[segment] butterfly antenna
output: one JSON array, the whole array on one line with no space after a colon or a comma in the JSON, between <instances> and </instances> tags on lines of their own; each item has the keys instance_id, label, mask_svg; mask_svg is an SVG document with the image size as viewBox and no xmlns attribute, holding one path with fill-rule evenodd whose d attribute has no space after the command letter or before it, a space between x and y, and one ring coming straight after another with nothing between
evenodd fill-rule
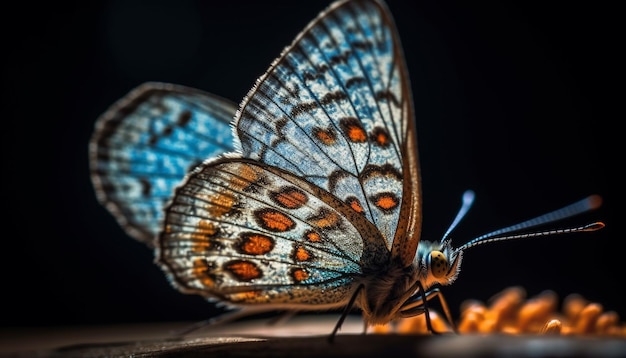
<instances>
[{"instance_id":1,"label":"butterfly antenna","mask_svg":"<svg viewBox=\"0 0 626 358\"><path fill-rule=\"evenodd\" d=\"M537 217L512 226L500 229L478 237L470 241L458 248L459 252L468 248L489 242L544 236L581 232L587 232L599 230L606 225L601 222L596 222L579 227L559 229L528 233L513 235L504 235L506 234L535 227L541 225L558 221L564 219L598 208L602 202L600 195L591 195L579 201L562 208Z\"/></svg>"},{"instance_id":2,"label":"butterfly antenna","mask_svg":"<svg viewBox=\"0 0 626 358\"><path fill-rule=\"evenodd\" d=\"M455 218L441 239L441 242L443 242L455 228L459 223L465 216L469 210L473 203L475 198L475 194L472 190L468 190L463 193L462 200L462 205Z\"/></svg>"}]
</instances>

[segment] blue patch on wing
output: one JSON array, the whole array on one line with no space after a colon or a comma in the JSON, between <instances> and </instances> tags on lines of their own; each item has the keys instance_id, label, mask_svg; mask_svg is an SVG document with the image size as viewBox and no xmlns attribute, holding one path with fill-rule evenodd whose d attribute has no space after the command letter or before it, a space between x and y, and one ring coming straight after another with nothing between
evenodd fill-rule
<instances>
[{"instance_id":1,"label":"blue patch on wing","mask_svg":"<svg viewBox=\"0 0 626 358\"><path fill-rule=\"evenodd\" d=\"M161 83L145 83L132 91L109 108L97 121L95 131L90 143L90 163L92 180L99 200L115 217L129 235L151 246L155 235L160 231L163 218L163 207L171 199L175 187L179 185L188 171L207 159L233 150L231 122L236 110L236 104L216 96L183 86Z\"/></svg>"}]
</instances>

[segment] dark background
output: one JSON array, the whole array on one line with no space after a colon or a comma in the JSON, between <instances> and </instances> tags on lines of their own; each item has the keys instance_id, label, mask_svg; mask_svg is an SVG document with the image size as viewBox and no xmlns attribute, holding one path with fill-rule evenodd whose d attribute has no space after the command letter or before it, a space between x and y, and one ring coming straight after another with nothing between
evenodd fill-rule
<instances>
[{"instance_id":1,"label":"dark background","mask_svg":"<svg viewBox=\"0 0 626 358\"><path fill-rule=\"evenodd\" d=\"M577 225L603 219L608 226L600 232L490 244L467 251L458 281L443 291L455 313L461 301L468 298L486 299L508 286L523 285L531 296L549 288L562 297L575 291L626 318L623 253L619 246L624 234L616 213L625 205L611 179L616 178L618 133L610 123L623 120L622 97L611 87L617 75L617 51L624 44L617 31L617 9L571 3L531 5L524 1L471 4L459 1L442 4L389 0L403 42L414 92L424 195L424 239L438 240L456 213L463 190L470 188L477 192L476 205L454 235L457 246L478 235L550 211L593 193L602 194L605 205L598 211L573 219ZM87 146L95 120L110 104L144 81L163 81L193 86L239 102L276 56L329 1L311 1L145 2L109 2L20 4L2 20L2 182L2 310L0 317L3 326L36 326L206 319L216 311L200 297L177 293L153 263L153 253L124 234L112 217L97 203L88 177Z\"/></svg>"}]
</instances>

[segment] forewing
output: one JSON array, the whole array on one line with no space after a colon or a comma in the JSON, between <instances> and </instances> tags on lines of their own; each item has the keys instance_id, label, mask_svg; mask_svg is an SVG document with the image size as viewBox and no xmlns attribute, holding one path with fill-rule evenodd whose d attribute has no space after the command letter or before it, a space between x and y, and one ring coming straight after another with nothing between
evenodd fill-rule
<instances>
[{"instance_id":1,"label":"forewing","mask_svg":"<svg viewBox=\"0 0 626 358\"><path fill-rule=\"evenodd\" d=\"M90 166L92 182L99 200L114 216L129 235L151 246L156 235L161 228L164 206L171 198L175 187L179 185L189 170L208 158L233 150L231 122L236 110L236 105L224 99L193 89L182 86L162 83L144 83L114 104L97 120L95 130L90 143Z\"/></svg>"},{"instance_id":2,"label":"forewing","mask_svg":"<svg viewBox=\"0 0 626 358\"><path fill-rule=\"evenodd\" d=\"M416 171L404 167L408 159L407 148L415 149L414 137L410 129L413 118L409 85L400 44L393 21L385 5L377 1L342 1L334 3L305 28L259 80L242 103L236 118L236 130L244 156L289 171L330 192L364 216L380 230L388 248L392 248L400 218L409 216L407 210L417 208L402 202L413 203L419 187L419 178ZM404 231L406 222L401 224Z\"/></svg>"},{"instance_id":3,"label":"forewing","mask_svg":"<svg viewBox=\"0 0 626 358\"><path fill-rule=\"evenodd\" d=\"M387 261L389 252L372 224L329 193L289 173L251 160L239 158L221 158L207 163L193 172L176 192L173 202L167 207L164 231L160 234L157 254L159 263L179 290L189 293L195 293L241 305L257 303L286 307L300 306L315 309L344 305L352 292L355 280L362 275L363 261Z\"/></svg>"}]
</instances>

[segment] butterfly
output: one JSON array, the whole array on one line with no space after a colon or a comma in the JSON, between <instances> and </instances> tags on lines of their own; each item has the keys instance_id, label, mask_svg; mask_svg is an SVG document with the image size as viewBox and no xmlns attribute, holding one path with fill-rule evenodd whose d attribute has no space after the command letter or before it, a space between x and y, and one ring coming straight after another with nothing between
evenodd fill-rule
<instances>
[{"instance_id":1,"label":"butterfly","mask_svg":"<svg viewBox=\"0 0 626 358\"><path fill-rule=\"evenodd\" d=\"M99 201L106 206L129 235L155 248L156 260L174 286L183 293L198 294L246 312L277 309L300 310L344 309L330 337L334 337L351 308L360 308L366 325L384 324L396 319L424 314L429 325L428 300L438 297L449 321L453 321L439 288L455 282L465 249L487 242L599 229L604 225L599 222L575 228L516 234L512 233L598 208L602 199L594 194L571 205L527 221L480 236L455 249L448 236L474 202L474 192L466 191L459 213L441 240L432 242L420 239L422 220L422 195L411 87L399 37L391 13L382 0L340 0L331 4L304 28L256 82L239 106L224 99L192 88L164 83L145 83L111 106L98 120L90 145L91 176Z\"/></svg>"}]
</instances>

